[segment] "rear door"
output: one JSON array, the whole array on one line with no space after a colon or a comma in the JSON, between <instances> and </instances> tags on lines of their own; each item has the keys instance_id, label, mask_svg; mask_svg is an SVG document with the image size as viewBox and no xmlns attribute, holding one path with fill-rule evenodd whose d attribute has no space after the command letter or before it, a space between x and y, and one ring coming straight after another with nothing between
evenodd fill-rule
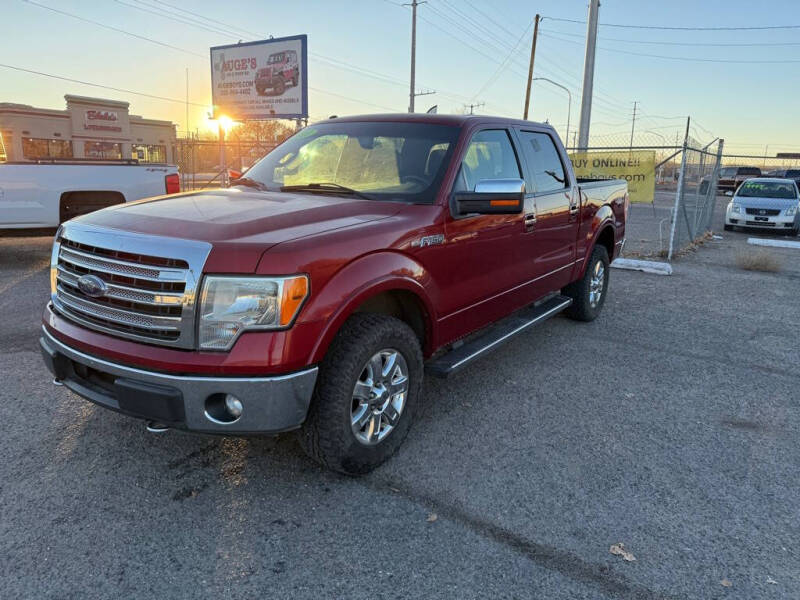
<instances>
[{"instance_id":1,"label":"rear door","mask_svg":"<svg viewBox=\"0 0 800 600\"><path fill-rule=\"evenodd\" d=\"M522 250L530 268L531 278L537 280L537 287L543 292L558 290L569 283L575 258L579 220L580 198L576 183L570 180L570 172L566 165L567 157L562 155L550 131L520 128L517 132L526 166L526 187L532 191L532 199L535 210L535 222L526 221L528 231Z\"/></svg>"}]
</instances>

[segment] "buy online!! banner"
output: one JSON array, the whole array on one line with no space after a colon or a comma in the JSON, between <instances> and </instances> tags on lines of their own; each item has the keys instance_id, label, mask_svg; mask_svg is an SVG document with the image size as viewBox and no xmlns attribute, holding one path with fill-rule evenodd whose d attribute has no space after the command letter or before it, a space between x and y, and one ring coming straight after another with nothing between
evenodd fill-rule
<instances>
[{"instance_id":1,"label":"buy online!! banner","mask_svg":"<svg viewBox=\"0 0 800 600\"><path fill-rule=\"evenodd\" d=\"M593 151L570 153L570 157L576 176L580 178L601 179L621 179L628 182L630 202L652 203L654 199L655 185L655 151Z\"/></svg>"}]
</instances>

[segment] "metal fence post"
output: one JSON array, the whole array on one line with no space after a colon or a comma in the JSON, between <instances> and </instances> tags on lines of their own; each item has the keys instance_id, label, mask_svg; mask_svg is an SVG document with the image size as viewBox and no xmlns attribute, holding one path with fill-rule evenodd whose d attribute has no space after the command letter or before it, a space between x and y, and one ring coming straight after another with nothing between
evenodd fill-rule
<instances>
[{"instance_id":1,"label":"metal fence post","mask_svg":"<svg viewBox=\"0 0 800 600\"><path fill-rule=\"evenodd\" d=\"M712 174L709 187L710 199L710 209L709 214L706 219L705 228L706 230L710 230L711 224L716 206L716 192L720 169L721 167L721 161L723 153L724 139L720 139L718 143L718 147L715 168Z\"/></svg>"},{"instance_id":2,"label":"metal fence post","mask_svg":"<svg viewBox=\"0 0 800 600\"><path fill-rule=\"evenodd\" d=\"M682 158L678 182L675 202L673 210L672 220L672 224L668 254L667 259L671 261L674 254L675 235L678 222L678 212L679 208L682 204L687 155L687 142L684 141L682 152Z\"/></svg>"}]
</instances>

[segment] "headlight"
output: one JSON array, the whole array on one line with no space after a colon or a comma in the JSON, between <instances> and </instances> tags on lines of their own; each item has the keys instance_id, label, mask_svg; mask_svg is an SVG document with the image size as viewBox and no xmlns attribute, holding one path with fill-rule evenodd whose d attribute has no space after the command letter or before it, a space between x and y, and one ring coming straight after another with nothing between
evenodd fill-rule
<instances>
[{"instance_id":1,"label":"headlight","mask_svg":"<svg viewBox=\"0 0 800 600\"><path fill-rule=\"evenodd\" d=\"M798 206L794 206L787 209L786 208L785 215L788 216L793 216L797 214L798 212Z\"/></svg>"},{"instance_id":2,"label":"headlight","mask_svg":"<svg viewBox=\"0 0 800 600\"><path fill-rule=\"evenodd\" d=\"M732 203L731 213L740 213L741 211L741 206L735 203Z\"/></svg>"},{"instance_id":3,"label":"headlight","mask_svg":"<svg viewBox=\"0 0 800 600\"><path fill-rule=\"evenodd\" d=\"M204 282L200 305L200 317L198 337L200 349L223 350L229 348L242 331L256 329L279 329L288 326L293 320L308 294L308 278L304 275L289 277L247 277L207 276Z\"/></svg>"}]
</instances>

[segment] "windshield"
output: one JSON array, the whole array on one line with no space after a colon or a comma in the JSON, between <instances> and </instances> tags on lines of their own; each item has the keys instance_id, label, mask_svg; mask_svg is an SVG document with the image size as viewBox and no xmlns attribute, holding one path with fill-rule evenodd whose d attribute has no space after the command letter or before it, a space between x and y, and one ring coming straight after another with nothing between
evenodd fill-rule
<instances>
[{"instance_id":1,"label":"windshield","mask_svg":"<svg viewBox=\"0 0 800 600\"><path fill-rule=\"evenodd\" d=\"M268 64L272 64L276 63L283 62L284 58L284 54L282 53L278 53L280 54L274 54L269 56L268 60Z\"/></svg>"},{"instance_id":2,"label":"windshield","mask_svg":"<svg viewBox=\"0 0 800 600\"><path fill-rule=\"evenodd\" d=\"M797 191L795 185L789 182L758 182L748 181L741 185L736 195L743 197L775 198L782 199L793 199L797 198Z\"/></svg>"},{"instance_id":3,"label":"windshield","mask_svg":"<svg viewBox=\"0 0 800 600\"><path fill-rule=\"evenodd\" d=\"M310 184L334 184L342 188L348 188L371 199L402 201L416 203L433 203L460 131L459 127L412 123L386 122L334 122L306 127L276 148L247 172L247 177L263 184L267 190L278 191L283 187L306 186ZM333 193L332 186L328 186L325 193Z\"/></svg>"}]
</instances>

